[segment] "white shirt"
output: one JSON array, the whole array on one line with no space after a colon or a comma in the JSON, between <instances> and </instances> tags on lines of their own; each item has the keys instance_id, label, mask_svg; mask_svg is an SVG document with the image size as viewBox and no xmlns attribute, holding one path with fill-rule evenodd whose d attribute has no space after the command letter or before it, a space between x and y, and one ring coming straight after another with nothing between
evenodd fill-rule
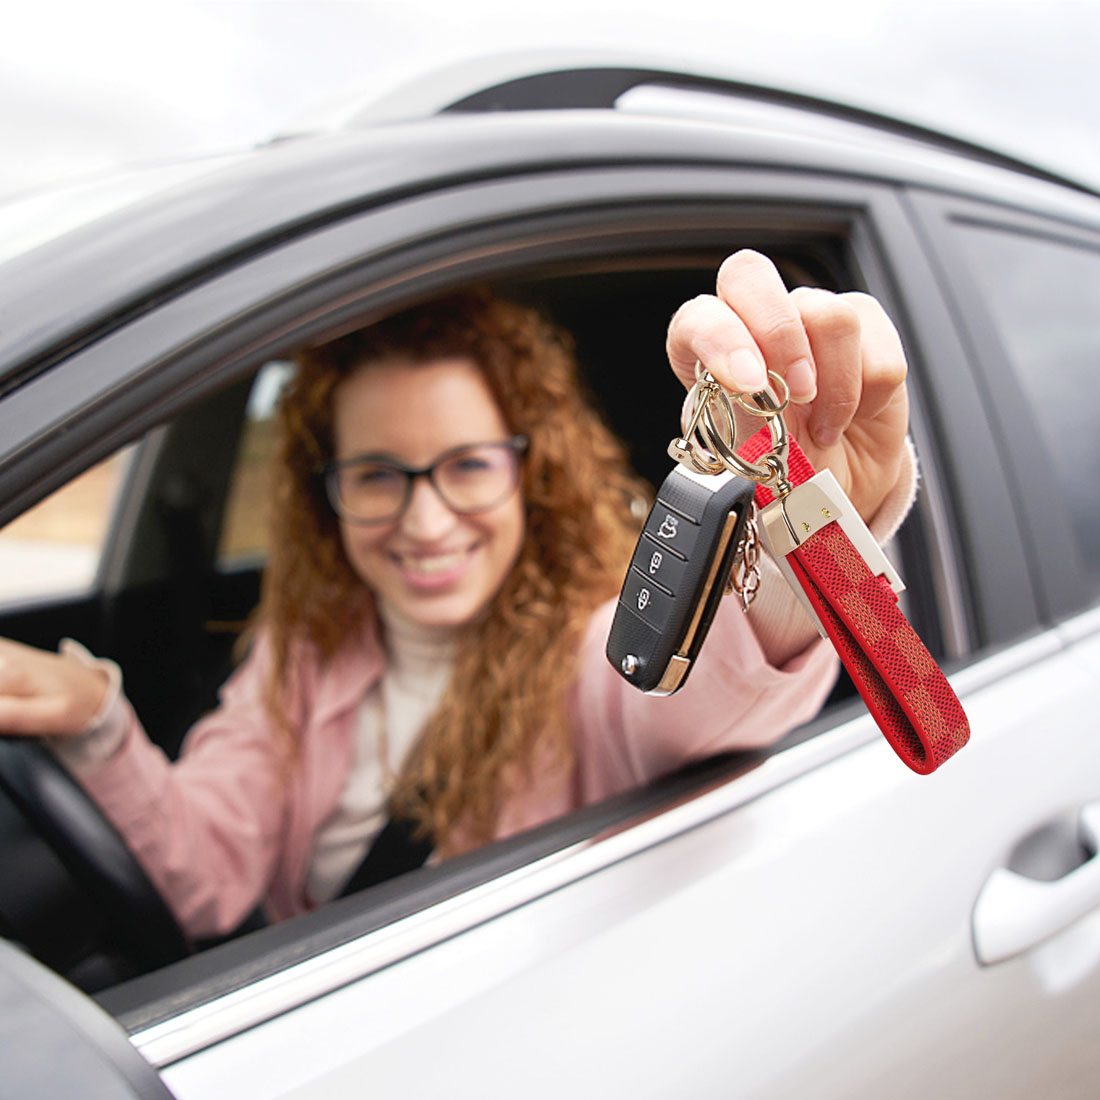
<instances>
[{"instance_id":1,"label":"white shirt","mask_svg":"<svg viewBox=\"0 0 1100 1100\"><path fill-rule=\"evenodd\" d=\"M427 720L436 708L450 680L455 654L455 631L450 628L426 627L398 616L383 606L380 610L388 661L385 673L361 701L356 725L352 767L337 808L318 832L306 882L309 898L318 905L335 897L362 860L388 817L386 804L394 783Z\"/></svg>"}]
</instances>

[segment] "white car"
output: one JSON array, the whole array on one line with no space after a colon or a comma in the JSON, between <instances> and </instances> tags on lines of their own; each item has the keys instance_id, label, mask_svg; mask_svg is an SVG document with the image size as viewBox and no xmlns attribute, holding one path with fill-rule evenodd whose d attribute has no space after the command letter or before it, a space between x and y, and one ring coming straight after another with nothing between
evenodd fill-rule
<instances>
[{"instance_id":1,"label":"white car","mask_svg":"<svg viewBox=\"0 0 1100 1100\"><path fill-rule=\"evenodd\" d=\"M831 105L671 71L585 68L536 73L450 98L405 120L367 115L227 158L179 165L0 208L0 523L0 635L52 647L66 634L119 661L144 723L170 753L225 673L234 637L255 601L265 542L256 522L271 405L293 347L457 285L485 281L542 308L573 331L599 401L650 481L663 478L681 397L663 359L664 325L678 302L709 289L719 260L740 246L769 253L789 281L875 293L899 324L912 366L913 426L922 466L922 495L896 543L911 621L948 672L972 723L972 742L931 777L901 765L858 700L841 689L819 717L765 753L716 760L482 850L401 877L274 927L252 929L219 944L188 944L115 833L39 746L0 740L0 932L17 947L0 944L0 1092L10 1096L215 1098L751 1097L772 1099L1091 1098L1100 1093L1100 606L1100 196L996 154Z\"/></svg>"}]
</instances>

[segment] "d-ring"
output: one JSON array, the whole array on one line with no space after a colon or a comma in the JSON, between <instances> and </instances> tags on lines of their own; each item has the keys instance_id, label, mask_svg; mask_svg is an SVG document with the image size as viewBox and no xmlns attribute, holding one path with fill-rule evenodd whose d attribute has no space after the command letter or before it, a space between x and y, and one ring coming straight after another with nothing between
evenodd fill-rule
<instances>
[{"instance_id":1,"label":"d-ring","mask_svg":"<svg viewBox=\"0 0 1100 1100\"><path fill-rule=\"evenodd\" d=\"M703 372L697 361L696 368L696 381L685 396L681 414L681 424L682 436L672 441L668 449L669 455L679 462L687 464L698 472L708 474L721 473L726 467L724 461L715 455L711 434L704 429L701 419L705 413L709 414L710 403L714 398L719 401L731 435L735 431L733 411L728 395L709 374Z\"/></svg>"}]
</instances>

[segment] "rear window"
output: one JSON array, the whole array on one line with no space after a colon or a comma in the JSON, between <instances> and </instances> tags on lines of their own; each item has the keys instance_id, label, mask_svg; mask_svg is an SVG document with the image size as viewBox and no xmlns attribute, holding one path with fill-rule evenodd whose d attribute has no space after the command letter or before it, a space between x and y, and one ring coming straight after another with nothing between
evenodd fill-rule
<instances>
[{"instance_id":1,"label":"rear window","mask_svg":"<svg viewBox=\"0 0 1100 1100\"><path fill-rule=\"evenodd\" d=\"M1089 577L1092 599L1100 595L1100 510L1096 506L1095 486L1100 478L1100 431L1096 422L1100 406L1100 251L1066 242L979 225L961 224L959 236L973 278L998 329L1010 365L1029 403L1054 468L1047 484L1060 494L1071 520L1084 573Z\"/></svg>"}]
</instances>

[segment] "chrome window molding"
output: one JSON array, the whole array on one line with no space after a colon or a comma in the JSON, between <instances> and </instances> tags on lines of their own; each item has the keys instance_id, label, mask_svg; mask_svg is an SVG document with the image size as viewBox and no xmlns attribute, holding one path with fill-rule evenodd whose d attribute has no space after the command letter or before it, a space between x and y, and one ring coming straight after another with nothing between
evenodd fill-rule
<instances>
[{"instance_id":1,"label":"chrome window molding","mask_svg":"<svg viewBox=\"0 0 1100 1100\"><path fill-rule=\"evenodd\" d=\"M1090 609L1059 624L1058 632L1065 641L1068 646L1100 635L1100 606Z\"/></svg>"}]
</instances>

